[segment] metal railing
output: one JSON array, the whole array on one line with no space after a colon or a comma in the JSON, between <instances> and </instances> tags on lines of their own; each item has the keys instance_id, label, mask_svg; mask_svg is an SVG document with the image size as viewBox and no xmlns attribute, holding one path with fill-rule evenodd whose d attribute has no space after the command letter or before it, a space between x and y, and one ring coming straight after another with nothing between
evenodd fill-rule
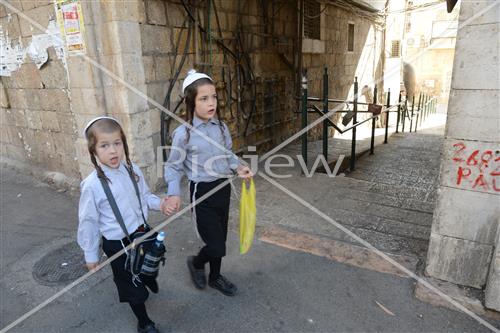
<instances>
[{"instance_id":1,"label":"metal railing","mask_svg":"<svg viewBox=\"0 0 500 333\"><path fill-rule=\"evenodd\" d=\"M308 127L308 113L312 112L323 116L329 114L323 121L322 146L322 153L326 160L328 156L328 126L332 127L341 134L352 131L351 150L350 167L350 171L354 171L356 162L356 145L357 135L356 131L357 127L372 120L370 144L370 154L374 154L375 148L375 139L376 119L386 113L384 144L388 143L389 125L390 113L397 113L396 127L395 132L399 134L399 127L401 123L401 132L404 133L405 129L405 124L409 119L409 131L417 132L417 127L422 125L429 115L436 112L437 98L420 93L418 99L418 103L416 106L414 95L411 102L411 112L408 106L408 100L399 93L398 103L390 106L390 88L386 94L386 105L377 107L377 97L378 95L377 86L374 87L374 99L373 103L368 103L358 102L358 82L356 76L354 82L354 97L352 101L330 98L328 94L328 71L325 66L323 77L323 97L321 98L308 96L307 76L303 74L302 81L301 112L302 128ZM344 123L345 126L352 122L352 125L342 128L329 118L337 113L346 113L353 118ZM307 145L308 141L307 136L307 132L301 135L302 145L302 156L306 164L308 154ZM330 103L341 103L348 106L352 104L352 110L329 110ZM360 113L372 113L371 117L358 122L356 117ZM309 102L322 102L322 109L314 104L309 105ZM357 110L361 106L367 106L369 110ZM376 114L369 109L376 110L381 108L380 112Z\"/></svg>"}]
</instances>

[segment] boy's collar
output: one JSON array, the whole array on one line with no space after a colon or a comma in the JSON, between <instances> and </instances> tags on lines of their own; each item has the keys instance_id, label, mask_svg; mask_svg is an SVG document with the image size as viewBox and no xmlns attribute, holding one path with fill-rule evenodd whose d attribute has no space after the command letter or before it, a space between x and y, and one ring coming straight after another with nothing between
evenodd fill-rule
<instances>
[{"instance_id":1,"label":"boy's collar","mask_svg":"<svg viewBox=\"0 0 500 333\"><path fill-rule=\"evenodd\" d=\"M121 161L119 167L115 169L116 168L111 168L106 165L102 164L100 164L100 165L104 172L116 172L118 171L123 173L128 174L128 171L124 161Z\"/></svg>"},{"instance_id":2,"label":"boy's collar","mask_svg":"<svg viewBox=\"0 0 500 333\"><path fill-rule=\"evenodd\" d=\"M195 115L193 117L193 126L195 127L199 127L200 125L205 123L202 119L201 119ZM217 118L214 117L212 118L206 122L207 123L211 123L217 125L219 124L219 122Z\"/></svg>"}]
</instances>

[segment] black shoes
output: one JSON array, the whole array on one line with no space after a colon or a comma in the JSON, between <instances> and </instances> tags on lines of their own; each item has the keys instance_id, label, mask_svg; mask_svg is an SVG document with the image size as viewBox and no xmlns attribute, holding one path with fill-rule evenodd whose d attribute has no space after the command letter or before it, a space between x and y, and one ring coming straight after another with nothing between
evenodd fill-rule
<instances>
[{"instance_id":1,"label":"black shoes","mask_svg":"<svg viewBox=\"0 0 500 333\"><path fill-rule=\"evenodd\" d=\"M197 289L206 289L207 281L204 268L200 269L195 268L193 261L195 257L190 255L187 259L187 265L189 269L192 280ZM236 295L237 287L222 275L218 275L220 276L214 280L210 280L208 283L209 286L221 292L225 295L230 296Z\"/></svg>"},{"instance_id":2,"label":"black shoes","mask_svg":"<svg viewBox=\"0 0 500 333\"><path fill-rule=\"evenodd\" d=\"M138 324L137 329L138 333L160 333L160 331L156 328L154 323L149 323L151 324L147 324L145 327L141 328Z\"/></svg>"},{"instance_id":3,"label":"black shoes","mask_svg":"<svg viewBox=\"0 0 500 333\"><path fill-rule=\"evenodd\" d=\"M227 296L232 296L236 295L237 289L237 287L223 276L219 275L217 279L209 281L208 284L211 287L218 290Z\"/></svg>"},{"instance_id":4,"label":"black shoes","mask_svg":"<svg viewBox=\"0 0 500 333\"><path fill-rule=\"evenodd\" d=\"M194 267L194 265L193 261L195 257L190 255L187 259L187 265L189 269L192 280L196 288L200 289L204 289L206 286L207 282L204 268L202 269L198 269Z\"/></svg>"}]
</instances>

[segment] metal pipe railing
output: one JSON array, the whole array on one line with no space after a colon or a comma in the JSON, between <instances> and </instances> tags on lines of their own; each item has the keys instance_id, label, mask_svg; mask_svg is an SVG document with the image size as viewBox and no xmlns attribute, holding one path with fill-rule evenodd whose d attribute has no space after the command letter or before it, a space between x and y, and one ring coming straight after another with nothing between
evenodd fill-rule
<instances>
[{"instance_id":1,"label":"metal pipe railing","mask_svg":"<svg viewBox=\"0 0 500 333\"><path fill-rule=\"evenodd\" d=\"M323 82L323 111L325 114L328 113L328 71L326 66L324 67ZM328 123L326 119L323 122L323 155L325 158L326 161L328 157Z\"/></svg>"},{"instance_id":2,"label":"metal pipe railing","mask_svg":"<svg viewBox=\"0 0 500 333\"><path fill-rule=\"evenodd\" d=\"M407 115L408 103L407 99L405 99L404 103L402 121L402 133L404 133L406 120Z\"/></svg>"},{"instance_id":3,"label":"metal pipe railing","mask_svg":"<svg viewBox=\"0 0 500 333\"><path fill-rule=\"evenodd\" d=\"M354 101L343 100L339 99L333 99L327 98L328 102L331 103L354 104ZM308 101L315 102L323 102L323 98L315 97L308 97ZM356 103L359 105L365 105L367 106L372 103L358 102Z\"/></svg>"},{"instance_id":4,"label":"metal pipe railing","mask_svg":"<svg viewBox=\"0 0 500 333\"><path fill-rule=\"evenodd\" d=\"M302 129L306 128L308 123L307 110L308 93L307 80L306 72L305 72L302 78ZM307 166L307 131L304 131L306 132L302 134L302 155L303 159Z\"/></svg>"},{"instance_id":5,"label":"metal pipe railing","mask_svg":"<svg viewBox=\"0 0 500 333\"><path fill-rule=\"evenodd\" d=\"M415 96L413 94L412 99L412 105L410 121L410 127L409 131L411 134L413 125L414 110L415 102L414 104L415 100Z\"/></svg>"},{"instance_id":6,"label":"metal pipe railing","mask_svg":"<svg viewBox=\"0 0 500 333\"><path fill-rule=\"evenodd\" d=\"M386 115L385 129L384 144L387 144L388 142L388 138L389 120L389 116L390 112L387 112ZM390 107L390 89L389 87L387 94L386 107L388 111Z\"/></svg>"},{"instance_id":7,"label":"metal pipe railing","mask_svg":"<svg viewBox=\"0 0 500 333\"><path fill-rule=\"evenodd\" d=\"M350 162L350 171L354 171L355 170L356 150L356 125L352 129L351 155ZM353 121L353 125L357 124L358 99L358 84L357 77L355 77L354 86L354 90L353 111L354 113L352 121Z\"/></svg>"},{"instance_id":8,"label":"metal pipe railing","mask_svg":"<svg viewBox=\"0 0 500 333\"><path fill-rule=\"evenodd\" d=\"M422 93L420 93L419 96L417 110L417 112L415 124L415 132L416 134L417 130L419 119L421 105L422 97Z\"/></svg>"},{"instance_id":9,"label":"metal pipe railing","mask_svg":"<svg viewBox=\"0 0 500 333\"><path fill-rule=\"evenodd\" d=\"M402 95L400 91L399 95L398 102L397 116L396 129L396 131L394 132L399 133L400 116L401 106Z\"/></svg>"},{"instance_id":10,"label":"metal pipe railing","mask_svg":"<svg viewBox=\"0 0 500 333\"><path fill-rule=\"evenodd\" d=\"M351 148L350 171L355 171L356 157L357 127L371 121L370 154L374 154L375 144L375 139L376 119L386 114L385 122L384 145L388 142L389 123L390 119L389 115L392 111L397 113L396 126L395 132L399 134L399 127L401 124L401 130L404 134L406 123L406 118L409 118L409 131L417 131L418 126L431 114L436 112L437 99L426 95L422 93L419 94L417 107L415 104L415 96L412 97L411 106L411 114L408 108L408 99L403 99L400 91L397 104L390 105L391 92L389 88L387 94L386 107L381 112L359 122L357 120L357 113L372 113L372 110L358 110L359 106L368 106L372 104L377 104L378 96L377 86L374 87L374 103L364 103L358 101L359 86L356 76L354 82L354 96L352 101L338 99L328 98L329 82L328 69L325 65L323 75L323 91L322 98L308 96L308 89L307 72L302 76L301 117L301 125L304 130L308 125L308 112L314 112L321 116L329 115L322 120L323 127L322 136L323 142L322 153L327 160L328 156L328 127L331 126L338 132L342 134L352 130ZM353 112L352 125L341 129L329 118L336 113L345 113L348 112ZM307 164L308 145L307 131L301 135L302 143L302 154L304 162ZM353 106L353 110L342 110L328 109L330 103L341 103ZM321 108L314 104L308 105L308 102L321 102L322 106ZM415 129L412 128L415 119Z\"/></svg>"},{"instance_id":11,"label":"metal pipe railing","mask_svg":"<svg viewBox=\"0 0 500 333\"><path fill-rule=\"evenodd\" d=\"M370 151L370 155L373 155L374 153L375 141L375 135L376 119L379 117L372 117L372 127L371 132ZM376 84L374 87L374 103L376 106L377 102L377 94L378 92Z\"/></svg>"}]
</instances>

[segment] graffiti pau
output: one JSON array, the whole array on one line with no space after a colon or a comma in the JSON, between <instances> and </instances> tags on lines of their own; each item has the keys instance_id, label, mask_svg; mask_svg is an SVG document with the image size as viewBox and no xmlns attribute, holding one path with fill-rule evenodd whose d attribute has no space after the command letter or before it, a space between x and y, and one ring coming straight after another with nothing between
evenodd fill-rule
<instances>
[{"instance_id":1,"label":"graffiti pau","mask_svg":"<svg viewBox=\"0 0 500 333\"><path fill-rule=\"evenodd\" d=\"M454 172L455 178L455 185L461 188L467 189L471 189L484 192L500 192L500 151L492 149L471 149L463 142L458 142L453 145L453 152L452 161L456 168Z\"/></svg>"}]
</instances>

